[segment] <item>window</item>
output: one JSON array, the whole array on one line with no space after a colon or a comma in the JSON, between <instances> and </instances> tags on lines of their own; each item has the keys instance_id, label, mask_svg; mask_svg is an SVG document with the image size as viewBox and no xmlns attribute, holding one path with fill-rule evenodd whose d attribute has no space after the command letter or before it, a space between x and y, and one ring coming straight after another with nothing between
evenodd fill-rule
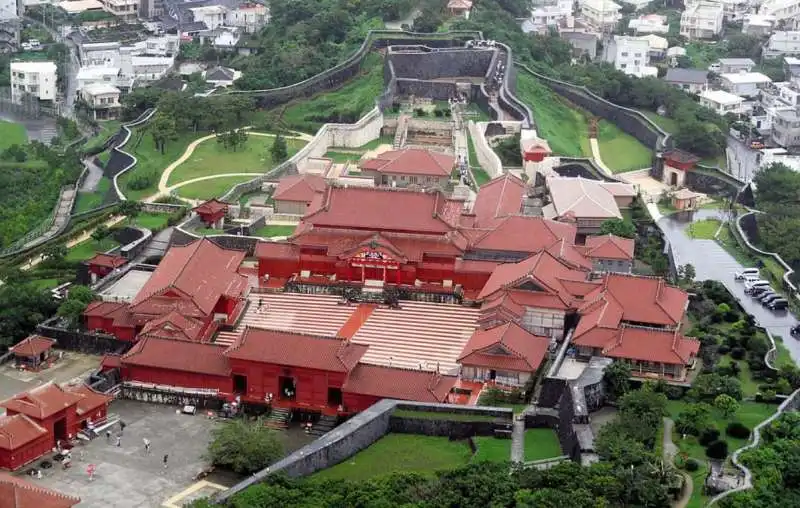
<instances>
[{"instance_id":1,"label":"window","mask_svg":"<svg viewBox=\"0 0 800 508\"><path fill-rule=\"evenodd\" d=\"M625 69L627 66L627 64L623 63L624 64L620 64L620 68L623 69Z\"/></svg>"},{"instance_id":2,"label":"window","mask_svg":"<svg viewBox=\"0 0 800 508\"><path fill-rule=\"evenodd\" d=\"M626 57L628 56L628 52L622 52L621 55L622 57Z\"/></svg>"}]
</instances>

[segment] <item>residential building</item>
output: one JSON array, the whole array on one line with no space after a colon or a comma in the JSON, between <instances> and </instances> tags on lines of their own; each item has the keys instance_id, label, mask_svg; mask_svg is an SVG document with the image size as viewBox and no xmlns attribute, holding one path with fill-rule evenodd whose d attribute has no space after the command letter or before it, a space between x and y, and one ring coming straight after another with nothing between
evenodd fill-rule
<instances>
[{"instance_id":1,"label":"residential building","mask_svg":"<svg viewBox=\"0 0 800 508\"><path fill-rule=\"evenodd\" d=\"M639 38L648 42L650 59L659 61L664 59L669 45L667 39L653 34L649 34L644 36L640 36Z\"/></svg>"},{"instance_id":2,"label":"residential building","mask_svg":"<svg viewBox=\"0 0 800 508\"><path fill-rule=\"evenodd\" d=\"M649 49L649 43L647 39L637 37L619 36L614 36L612 40L608 43L605 54L605 61L612 63L616 69L633 76L640 77L653 75L654 68L649 67L650 58Z\"/></svg>"},{"instance_id":3,"label":"residential building","mask_svg":"<svg viewBox=\"0 0 800 508\"><path fill-rule=\"evenodd\" d=\"M723 58L712 64L710 70L719 74L729 74L743 72L751 72L755 66L755 62L749 58Z\"/></svg>"},{"instance_id":4,"label":"residential building","mask_svg":"<svg viewBox=\"0 0 800 508\"><path fill-rule=\"evenodd\" d=\"M99 0L67 0L55 3L53 3L70 15L76 15L87 12L101 12L104 10L103 5Z\"/></svg>"},{"instance_id":5,"label":"residential building","mask_svg":"<svg viewBox=\"0 0 800 508\"><path fill-rule=\"evenodd\" d=\"M792 79L800 76L800 58L792 57L784 57L784 69L786 73L788 78Z\"/></svg>"},{"instance_id":6,"label":"residential building","mask_svg":"<svg viewBox=\"0 0 800 508\"><path fill-rule=\"evenodd\" d=\"M427 188L436 187L443 188L448 182L455 167L455 160L453 156L422 149L408 148L400 150L395 150L381 153L374 158L364 160L359 163L362 175L373 178L376 186L388 186L401 188L415 185Z\"/></svg>"},{"instance_id":7,"label":"residential building","mask_svg":"<svg viewBox=\"0 0 800 508\"><path fill-rule=\"evenodd\" d=\"M666 82L689 93L697 95L708 87L708 71L701 69L693 69L669 68L663 80Z\"/></svg>"},{"instance_id":8,"label":"residential building","mask_svg":"<svg viewBox=\"0 0 800 508\"><path fill-rule=\"evenodd\" d=\"M138 0L99 0L104 10L120 18L123 22L130 23L135 22L138 16L139 2Z\"/></svg>"},{"instance_id":9,"label":"residential building","mask_svg":"<svg viewBox=\"0 0 800 508\"><path fill-rule=\"evenodd\" d=\"M670 67L677 67L679 58L686 56L686 49L678 46L673 46L675 47L668 48L666 55L667 60Z\"/></svg>"},{"instance_id":10,"label":"residential building","mask_svg":"<svg viewBox=\"0 0 800 508\"><path fill-rule=\"evenodd\" d=\"M577 228L579 234L598 234L603 222L610 219L622 219L620 208L628 208L636 193L634 187L629 184L606 182L579 177L575 178L567 177L548 177L547 182L550 203L543 208L543 217L551 219L573 221Z\"/></svg>"},{"instance_id":11,"label":"residential building","mask_svg":"<svg viewBox=\"0 0 800 508\"><path fill-rule=\"evenodd\" d=\"M633 265L635 241L631 239L618 237L611 234L599 236L587 236L583 250L583 254L592 261L593 269L595 272L624 273L631 273Z\"/></svg>"},{"instance_id":12,"label":"residential building","mask_svg":"<svg viewBox=\"0 0 800 508\"><path fill-rule=\"evenodd\" d=\"M0 0L0 51L5 52L12 52L18 49L20 41L21 24L20 19L22 11L22 4L16 0Z\"/></svg>"},{"instance_id":13,"label":"residential building","mask_svg":"<svg viewBox=\"0 0 800 508\"><path fill-rule=\"evenodd\" d=\"M288 176L281 178L272 196L274 203L275 213L281 214L298 215L304 215L315 198L324 193L327 186L324 178L318 175L306 174Z\"/></svg>"},{"instance_id":14,"label":"residential building","mask_svg":"<svg viewBox=\"0 0 800 508\"><path fill-rule=\"evenodd\" d=\"M668 17L656 14L651 14L647 15L643 15L637 18L633 18L629 22L628 28L634 31L636 35L642 34L655 33L666 34L669 30L669 26L667 23L667 18Z\"/></svg>"},{"instance_id":15,"label":"residential building","mask_svg":"<svg viewBox=\"0 0 800 508\"><path fill-rule=\"evenodd\" d=\"M265 5L256 3L246 3L234 8L228 10L225 15L225 25L242 29L246 33L255 33L269 23L269 9Z\"/></svg>"},{"instance_id":16,"label":"residential building","mask_svg":"<svg viewBox=\"0 0 800 508\"><path fill-rule=\"evenodd\" d=\"M756 97L766 85L772 83L771 79L767 76L761 73L755 72L742 72L727 74L720 74L720 82L723 89L735 95L748 98Z\"/></svg>"},{"instance_id":17,"label":"residential building","mask_svg":"<svg viewBox=\"0 0 800 508\"><path fill-rule=\"evenodd\" d=\"M230 51L234 51L240 38L239 29L235 28L221 26L212 30L205 30L198 33L194 38L204 45L209 45L219 50Z\"/></svg>"},{"instance_id":18,"label":"residential building","mask_svg":"<svg viewBox=\"0 0 800 508\"><path fill-rule=\"evenodd\" d=\"M729 113L734 114L740 114L744 113L744 99L737 95L732 94L722 90L704 90L700 95L700 104L703 106L713 110L720 115L724 115Z\"/></svg>"},{"instance_id":19,"label":"residential building","mask_svg":"<svg viewBox=\"0 0 800 508\"><path fill-rule=\"evenodd\" d=\"M800 114L797 109L780 109L775 111L772 121L772 131L771 136L773 141L781 147L788 149L800 147Z\"/></svg>"},{"instance_id":20,"label":"residential building","mask_svg":"<svg viewBox=\"0 0 800 508\"><path fill-rule=\"evenodd\" d=\"M208 6L190 8L188 9L192 14L193 20L196 22L200 22L205 24L206 29L212 30L225 24L227 8L221 5L206 5Z\"/></svg>"},{"instance_id":21,"label":"residential building","mask_svg":"<svg viewBox=\"0 0 800 508\"><path fill-rule=\"evenodd\" d=\"M747 14L744 19L742 32L748 35L759 37L767 36L771 33L775 22L775 17L766 15Z\"/></svg>"},{"instance_id":22,"label":"residential building","mask_svg":"<svg viewBox=\"0 0 800 508\"><path fill-rule=\"evenodd\" d=\"M57 65L53 62L11 62L10 67L11 76L10 80L12 97L13 102L20 103L28 97L32 97L42 101L55 101L57 96Z\"/></svg>"},{"instance_id":23,"label":"residential building","mask_svg":"<svg viewBox=\"0 0 800 508\"><path fill-rule=\"evenodd\" d=\"M120 90L115 86L109 83L94 83L83 87L80 90L81 97L90 109L95 120L103 120L116 119L119 115L121 109L120 98Z\"/></svg>"},{"instance_id":24,"label":"residential building","mask_svg":"<svg viewBox=\"0 0 800 508\"><path fill-rule=\"evenodd\" d=\"M568 42L573 49L573 54L577 57L585 56L590 60L594 60L597 56L598 34L575 31L562 31L558 34L561 38Z\"/></svg>"},{"instance_id":25,"label":"residential building","mask_svg":"<svg viewBox=\"0 0 800 508\"><path fill-rule=\"evenodd\" d=\"M449 13L453 16L457 16L462 17L468 19L473 4L472 0L449 0L447 5L447 9Z\"/></svg>"},{"instance_id":26,"label":"residential building","mask_svg":"<svg viewBox=\"0 0 800 508\"><path fill-rule=\"evenodd\" d=\"M732 22L741 21L748 13L751 9L751 4L749 0L717 0L722 4L724 17L725 21Z\"/></svg>"},{"instance_id":27,"label":"residential building","mask_svg":"<svg viewBox=\"0 0 800 508\"><path fill-rule=\"evenodd\" d=\"M759 14L761 15L774 17L776 23L780 21L788 21L790 24L800 16L800 1L796 0L764 0L759 7ZM794 28L799 28L795 26Z\"/></svg>"},{"instance_id":28,"label":"residential building","mask_svg":"<svg viewBox=\"0 0 800 508\"><path fill-rule=\"evenodd\" d=\"M766 58L774 58L780 56L796 56L800 55L800 31L775 31L770 36L768 41L763 50L763 56Z\"/></svg>"},{"instance_id":29,"label":"residential building","mask_svg":"<svg viewBox=\"0 0 800 508\"><path fill-rule=\"evenodd\" d=\"M92 67L119 67L119 50L122 45L119 41L111 42L78 43L78 55L81 66Z\"/></svg>"},{"instance_id":30,"label":"residential building","mask_svg":"<svg viewBox=\"0 0 800 508\"><path fill-rule=\"evenodd\" d=\"M723 5L718 2L714 2L707 0L696 0L686 3L686 9L681 13L680 31L680 35L692 39L711 39L717 36L721 33L723 26Z\"/></svg>"},{"instance_id":31,"label":"residential building","mask_svg":"<svg viewBox=\"0 0 800 508\"><path fill-rule=\"evenodd\" d=\"M234 69L219 66L203 72L203 77L206 82L216 87L227 87L232 86L235 80L240 78L242 74L241 72Z\"/></svg>"},{"instance_id":32,"label":"residential building","mask_svg":"<svg viewBox=\"0 0 800 508\"><path fill-rule=\"evenodd\" d=\"M652 3L652 0L633 0L629 2L625 2L635 7L636 11L642 9L646 7L651 3Z\"/></svg>"},{"instance_id":33,"label":"residential building","mask_svg":"<svg viewBox=\"0 0 800 508\"><path fill-rule=\"evenodd\" d=\"M574 3L570 0L557 0L556 4L535 6L531 12L530 23L530 28L534 31L541 33L546 31L553 27L557 27L560 23L573 16L573 7Z\"/></svg>"},{"instance_id":34,"label":"residential building","mask_svg":"<svg viewBox=\"0 0 800 508\"><path fill-rule=\"evenodd\" d=\"M77 89L80 90L89 85L98 83L102 83L114 85L116 84L121 72L119 67L92 66L88 67L81 67L76 75Z\"/></svg>"},{"instance_id":35,"label":"residential building","mask_svg":"<svg viewBox=\"0 0 800 508\"><path fill-rule=\"evenodd\" d=\"M601 31L608 31L613 29L622 16L620 12L621 6L611 0L579 0L578 5L582 18L592 26Z\"/></svg>"}]
</instances>

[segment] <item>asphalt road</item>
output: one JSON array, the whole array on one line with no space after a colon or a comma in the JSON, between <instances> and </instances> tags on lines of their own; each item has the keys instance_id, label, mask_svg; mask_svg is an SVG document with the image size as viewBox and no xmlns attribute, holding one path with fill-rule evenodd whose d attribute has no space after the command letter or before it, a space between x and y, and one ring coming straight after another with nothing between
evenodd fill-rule
<instances>
[{"instance_id":1,"label":"asphalt road","mask_svg":"<svg viewBox=\"0 0 800 508\"><path fill-rule=\"evenodd\" d=\"M681 265L689 263L695 267L697 280L713 279L722 282L740 302L745 310L754 316L758 324L766 328L774 335L782 337L795 362L800 366L800 341L791 338L789 331L798 321L791 313L785 311L774 312L764 308L761 304L744 293L744 284L734 280L734 273L744 267L714 240L701 240L691 239L684 231L691 221L720 216L716 210L700 210L693 213L693 217L687 217L682 214L675 214L661 218L658 223L664 232L673 250L676 264Z\"/></svg>"}]
</instances>

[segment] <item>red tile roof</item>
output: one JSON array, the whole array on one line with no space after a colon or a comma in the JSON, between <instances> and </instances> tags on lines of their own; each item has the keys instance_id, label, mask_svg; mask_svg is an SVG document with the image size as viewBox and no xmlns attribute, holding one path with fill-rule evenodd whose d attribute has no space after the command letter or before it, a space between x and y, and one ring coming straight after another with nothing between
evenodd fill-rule
<instances>
[{"instance_id":1,"label":"red tile roof","mask_svg":"<svg viewBox=\"0 0 800 508\"><path fill-rule=\"evenodd\" d=\"M374 170L382 174L413 175L444 177L449 177L455 166L455 160L453 156L422 149L407 148L400 150L396 150L384 152L371 159L367 159L361 162L360 166L361 170Z\"/></svg>"},{"instance_id":2,"label":"red tile roof","mask_svg":"<svg viewBox=\"0 0 800 508\"><path fill-rule=\"evenodd\" d=\"M318 336L292 332L254 328L248 327L240 337L224 352L228 358L280 365L336 372L350 372L369 347L336 338Z\"/></svg>"},{"instance_id":3,"label":"red tile roof","mask_svg":"<svg viewBox=\"0 0 800 508\"><path fill-rule=\"evenodd\" d=\"M140 332L140 335L147 335L169 339L196 340L200 334L204 326L202 322L187 316L182 315L175 310L163 316L147 322Z\"/></svg>"},{"instance_id":4,"label":"red tile roof","mask_svg":"<svg viewBox=\"0 0 800 508\"><path fill-rule=\"evenodd\" d=\"M153 318L173 312L177 312L180 314L197 318L205 318L209 314L202 309L191 299L184 293L179 291L171 290L177 297L154 295L133 306L129 310L131 323L138 325L142 325Z\"/></svg>"},{"instance_id":5,"label":"red tile roof","mask_svg":"<svg viewBox=\"0 0 800 508\"><path fill-rule=\"evenodd\" d=\"M10 351L19 356L32 357L37 357L54 346L56 342L55 340L37 335L31 335L20 342L11 348Z\"/></svg>"},{"instance_id":6,"label":"red tile roof","mask_svg":"<svg viewBox=\"0 0 800 508\"><path fill-rule=\"evenodd\" d=\"M609 295L623 308L623 320L627 321L667 326L675 326L682 321L688 300L688 294L679 288L668 285L662 277L649 277L615 273L605 274L602 285L594 292L586 297L587 301Z\"/></svg>"},{"instance_id":7,"label":"red tile roof","mask_svg":"<svg viewBox=\"0 0 800 508\"><path fill-rule=\"evenodd\" d=\"M194 208L192 210L200 214L213 214L217 213L221 211L227 211L228 207L229 207L228 203L223 202L216 199L212 199L205 202Z\"/></svg>"},{"instance_id":8,"label":"red tile roof","mask_svg":"<svg viewBox=\"0 0 800 508\"><path fill-rule=\"evenodd\" d=\"M622 326L614 339L603 350L603 355L614 358L623 358L628 360L643 361L676 365L687 365L698 352L700 343L695 339L686 338L676 331L662 330L647 328Z\"/></svg>"},{"instance_id":9,"label":"red tile roof","mask_svg":"<svg viewBox=\"0 0 800 508\"><path fill-rule=\"evenodd\" d=\"M6 473L0 473L0 508L70 508L81 502L80 498L66 495L42 487Z\"/></svg>"},{"instance_id":10,"label":"red tile roof","mask_svg":"<svg viewBox=\"0 0 800 508\"><path fill-rule=\"evenodd\" d=\"M534 372L540 367L547 353L550 341L548 338L534 335L516 324L510 322L484 330L476 330L463 349L459 361L462 365L470 365L499 370L523 372Z\"/></svg>"},{"instance_id":11,"label":"red tile roof","mask_svg":"<svg viewBox=\"0 0 800 508\"><path fill-rule=\"evenodd\" d=\"M113 399L113 397L99 392L84 384L64 387L66 390L81 397L77 405L77 414L81 416L88 413L93 413L94 411L102 406L109 404Z\"/></svg>"},{"instance_id":12,"label":"red tile roof","mask_svg":"<svg viewBox=\"0 0 800 508\"><path fill-rule=\"evenodd\" d=\"M491 227L504 217L520 213L525 192L525 183L519 178L510 173L506 173L502 176L494 179L481 186L477 194L472 210L475 216L478 227L487 228Z\"/></svg>"},{"instance_id":13,"label":"red tile roof","mask_svg":"<svg viewBox=\"0 0 800 508\"><path fill-rule=\"evenodd\" d=\"M166 339L155 337L146 336L135 344L131 350L123 356L122 361L123 367L129 365L219 376L230 376L230 370L227 360L223 354L225 348L219 345L179 340Z\"/></svg>"},{"instance_id":14,"label":"red tile roof","mask_svg":"<svg viewBox=\"0 0 800 508\"><path fill-rule=\"evenodd\" d=\"M457 380L455 376L442 375L430 372L373 365L359 363L349 374L342 388L343 392L387 398L425 402L444 402Z\"/></svg>"},{"instance_id":15,"label":"red tile roof","mask_svg":"<svg viewBox=\"0 0 800 508\"><path fill-rule=\"evenodd\" d=\"M128 261L127 259L121 256L112 255L101 253L100 252L85 262L90 265L114 269L125 265Z\"/></svg>"},{"instance_id":16,"label":"red tile roof","mask_svg":"<svg viewBox=\"0 0 800 508\"><path fill-rule=\"evenodd\" d=\"M247 286L247 278L236 271L247 254L243 251L231 250L220 247L208 239L204 238L183 246L175 246L169 249L162 261L132 302L134 308L154 296L158 296L170 291L174 292L191 301L205 314L210 314L222 296L235 298L241 296ZM149 313L137 308L136 312Z\"/></svg>"},{"instance_id":17,"label":"red tile roof","mask_svg":"<svg viewBox=\"0 0 800 508\"><path fill-rule=\"evenodd\" d=\"M273 200L311 203L314 198L317 194L323 193L327 185L325 179L321 176L309 174L301 174L284 177L280 179L279 183L273 195Z\"/></svg>"},{"instance_id":18,"label":"red tile roof","mask_svg":"<svg viewBox=\"0 0 800 508\"><path fill-rule=\"evenodd\" d=\"M601 259L633 260L634 254L635 240L624 238L609 234L601 236L590 236L586 238L585 245L585 256L590 258Z\"/></svg>"},{"instance_id":19,"label":"red tile roof","mask_svg":"<svg viewBox=\"0 0 800 508\"><path fill-rule=\"evenodd\" d=\"M558 240L546 249L549 253L575 268L591 270L593 267L592 263L570 242L565 238Z\"/></svg>"},{"instance_id":20,"label":"red tile roof","mask_svg":"<svg viewBox=\"0 0 800 508\"><path fill-rule=\"evenodd\" d=\"M450 232L458 222L463 206L463 202L449 199L439 191L422 192L402 189L355 187L328 187L322 198L316 199L305 216L304 221L316 227L326 227L373 231L390 231L412 233L444 234Z\"/></svg>"},{"instance_id":21,"label":"red tile roof","mask_svg":"<svg viewBox=\"0 0 800 508\"><path fill-rule=\"evenodd\" d=\"M16 450L26 444L47 434L47 430L23 414L17 414L12 416L4 415L0 417L0 449L12 451ZM4 506L1 498L0 500L0 507Z\"/></svg>"},{"instance_id":22,"label":"red tile roof","mask_svg":"<svg viewBox=\"0 0 800 508\"><path fill-rule=\"evenodd\" d=\"M78 403L81 398L79 395L67 391L60 386L51 382L35 388L27 392L18 394L4 401L0 402L0 406L14 412L24 414L38 420L42 420Z\"/></svg>"},{"instance_id":23,"label":"red tile roof","mask_svg":"<svg viewBox=\"0 0 800 508\"><path fill-rule=\"evenodd\" d=\"M509 216L504 219L493 229L485 233L472 243L471 248L477 250L489 250L534 253L554 244L558 240L564 239L569 243L574 243L577 230L575 226L538 217L520 216Z\"/></svg>"},{"instance_id":24,"label":"red tile roof","mask_svg":"<svg viewBox=\"0 0 800 508\"><path fill-rule=\"evenodd\" d=\"M255 256L258 258L271 259L283 259L298 260L300 250L298 246L284 241L277 242L265 241L259 241L256 246L255 251Z\"/></svg>"}]
</instances>

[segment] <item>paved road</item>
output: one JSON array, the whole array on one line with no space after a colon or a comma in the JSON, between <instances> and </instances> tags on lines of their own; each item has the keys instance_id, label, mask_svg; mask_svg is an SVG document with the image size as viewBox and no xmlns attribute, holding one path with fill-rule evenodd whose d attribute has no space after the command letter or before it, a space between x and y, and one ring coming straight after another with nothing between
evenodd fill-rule
<instances>
[{"instance_id":1,"label":"paved road","mask_svg":"<svg viewBox=\"0 0 800 508\"><path fill-rule=\"evenodd\" d=\"M81 192L92 192L96 190L97 185L103 176L103 169L92 162L92 158L87 158L83 160L84 165L87 169L87 174L80 189Z\"/></svg>"},{"instance_id":2,"label":"paved road","mask_svg":"<svg viewBox=\"0 0 800 508\"><path fill-rule=\"evenodd\" d=\"M800 341L791 338L789 330L797 321L794 316L787 312L773 312L765 308L744 293L744 284L734 281L734 273L743 266L737 261L714 240L692 240L684 231L692 219L677 217L685 214L674 214L661 218L658 222L672 247L676 264L681 265L689 263L695 267L697 280L713 279L722 282L740 302L746 311L754 316L758 324L765 327L774 335L781 336L796 363L800 365ZM719 212L712 210L700 210L693 213L693 221L718 216Z\"/></svg>"}]
</instances>

